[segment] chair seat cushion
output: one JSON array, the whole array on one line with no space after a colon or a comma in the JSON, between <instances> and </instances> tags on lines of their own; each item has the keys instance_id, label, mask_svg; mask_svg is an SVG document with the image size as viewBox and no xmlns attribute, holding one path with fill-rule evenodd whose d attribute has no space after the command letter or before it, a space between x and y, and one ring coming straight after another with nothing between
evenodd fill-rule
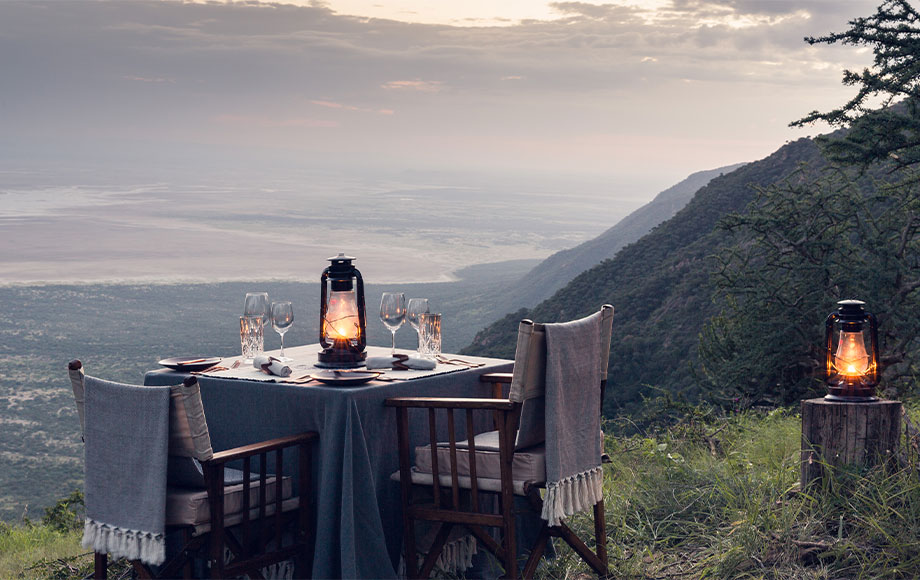
<instances>
[{"instance_id":1,"label":"chair seat cushion","mask_svg":"<svg viewBox=\"0 0 920 580\"><path fill-rule=\"evenodd\" d=\"M501 479L498 431L491 431L474 436L477 479ZM512 465L512 477L514 481L538 483L545 481L545 446L541 444L514 453ZM430 444L415 449L416 458L415 467L416 472L432 474L432 466ZM468 442L465 440L457 443L457 457L458 475L470 477L470 458L468 450ZM451 473L449 444L439 442L437 452L439 477Z\"/></svg>"},{"instance_id":2,"label":"chair seat cushion","mask_svg":"<svg viewBox=\"0 0 920 580\"><path fill-rule=\"evenodd\" d=\"M498 493L502 491L501 483L500 479L485 478L477 476L477 489L482 492L493 492ZM414 465L409 473L412 484L430 486L433 481L433 474L420 472ZM513 494L525 496L527 492L524 481L516 480L512 483ZM471 489L471 478L467 476L461 475L457 478L460 489ZM444 487L450 487L452 484L451 476L442 474L439 477L440 485ZM391 476L391 480L398 482L400 481L400 472L396 471Z\"/></svg>"},{"instance_id":3,"label":"chair seat cushion","mask_svg":"<svg viewBox=\"0 0 920 580\"><path fill-rule=\"evenodd\" d=\"M210 513L207 491L193 488L169 487L167 491L166 506L166 525L197 525L210 521ZM225 517L243 511L243 482L224 486L224 513ZM250 482L250 507L258 507L260 500L260 480ZM266 491L266 503L269 504L275 501L276 490L275 477L270 475L267 479ZM281 484L282 490L282 499L286 500L292 496L292 478L283 476Z\"/></svg>"}]
</instances>

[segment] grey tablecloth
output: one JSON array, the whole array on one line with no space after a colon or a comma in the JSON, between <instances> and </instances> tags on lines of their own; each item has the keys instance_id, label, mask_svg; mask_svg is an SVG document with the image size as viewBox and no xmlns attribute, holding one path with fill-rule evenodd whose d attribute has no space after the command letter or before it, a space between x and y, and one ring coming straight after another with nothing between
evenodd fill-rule
<instances>
[{"instance_id":1,"label":"grey tablecloth","mask_svg":"<svg viewBox=\"0 0 920 580\"><path fill-rule=\"evenodd\" d=\"M335 388L310 383L303 385L219 379L205 376L199 377L205 411L215 451L283 435L315 430L319 432L319 451L315 460L316 544L313 578L395 578L402 538L402 527L398 484L390 480L390 475L398 469L398 452L396 442L395 410L383 406L384 399L394 396L438 396L491 397L490 386L479 382L478 377L485 372L510 372L513 362L508 360L462 358L487 364L483 367L401 382L372 382L359 387ZM414 445L427 443L427 420L421 414L411 420L410 435ZM174 385L181 374L160 370L146 373L145 385Z\"/></svg>"}]
</instances>

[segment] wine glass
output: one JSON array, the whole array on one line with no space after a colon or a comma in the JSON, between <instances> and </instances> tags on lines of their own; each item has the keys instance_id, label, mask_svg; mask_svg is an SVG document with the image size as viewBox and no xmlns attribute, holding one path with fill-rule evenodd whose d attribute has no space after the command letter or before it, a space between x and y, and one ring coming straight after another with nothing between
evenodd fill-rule
<instances>
[{"instance_id":1,"label":"wine glass","mask_svg":"<svg viewBox=\"0 0 920 580\"><path fill-rule=\"evenodd\" d=\"M280 302L272 302L271 307L271 323L274 330L280 335L281 341L280 360L283 362L289 362L294 359L284 356L284 334L289 330L293 323L294 318L292 304L289 300Z\"/></svg>"},{"instance_id":2,"label":"wine glass","mask_svg":"<svg viewBox=\"0 0 920 580\"><path fill-rule=\"evenodd\" d=\"M251 292L246 294L244 305L244 315L261 315L263 318L263 327L269 322L270 312L270 304L267 292Z\"/></svg>"},{"instance_id":3,"label":"wine glass","mask_svg":"<svg viewBox=\"0 0 920 580\"><path fill-rule=\"evenodd\" d=\"M418 334L419 330L419 315L423 313L430 313L429 308L428 299L422 298L413 298L408 300L406 315L408 321Z\"/></svg>"},{"instance_id":4,"label":"wine glass","mask_svg":"<svg viewBox=\"0 0 920 580\"><path fill-rule=\"evenodd\" d=\"M405 295L401 293L384 292L382 296L380 310L380 319L383 323L392 333L392 342L391 355L395 355L395 335L398 328L404 324L406 317L406 302Z\"/></svg>"}]
</instances>

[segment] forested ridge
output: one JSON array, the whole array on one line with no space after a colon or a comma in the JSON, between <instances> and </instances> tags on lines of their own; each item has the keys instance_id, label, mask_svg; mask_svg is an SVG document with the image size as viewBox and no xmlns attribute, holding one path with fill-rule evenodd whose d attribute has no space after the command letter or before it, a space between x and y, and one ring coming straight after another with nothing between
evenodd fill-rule
<instances>
[{"instance_id":1,"label":"forested ridge","mask_svg":"<svg viewBox=\"0 0 920 580\"><path fill-rule=\"evenodd\" d=\"M512 357L517 324L523 317L546 323L586 316L605 302L616 306L605 411L608 415L638 402L644 394L679 395L722 405L787 405L822 392L823 320L838 300L860 298L879 318L883 396L898 396L914 390L920 356L920 85L920 14L907 0L885 0L871 16L853 19L847 31L804 39L811 44L840 44L871 48L874 64L860 71L843 70L843 84L856 88L856 94L840 107L826 112L814 111L790 124L804 126L821 120L837 130L831 133L786 144L771 155L711 181L675 216L597 266L586 271L538 306L511 313L479 333L464 352Z\"/></svg>"},{"instance_id":2,"label":"forested ridge","mask_svg":"<svg viewBox=\"0 0 920 580\"><path fill-rule=\"evenodd\" d=\"M463 352L513 358L517 326L522 317L544 322L564 321L589 314L605 302L615 306L614 329L611 345L609 388L605 411L611 413L621 405L636 400L646 384L677 391L694 390L693 369L697 362L698 336L704 322L719 311L713 300L710 258L727 239L726 233L714 230L720 219L730 212L742 211L754 198L757 189L776 183L793 174L805 163L815 172L826 164L813 140L801 139L784 146L768 157L716 178L700 189L689 203L672 218L598 265L582 273L548 299L531 309L523 309L507 315L479 333Z\"/></svg>"}]
</instances>

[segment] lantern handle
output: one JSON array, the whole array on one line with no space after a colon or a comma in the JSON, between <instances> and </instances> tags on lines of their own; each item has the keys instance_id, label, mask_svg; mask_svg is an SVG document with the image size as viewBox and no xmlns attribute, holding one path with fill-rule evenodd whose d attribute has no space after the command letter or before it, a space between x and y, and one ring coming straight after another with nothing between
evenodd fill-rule
<instances>
[{"instance_id":1,"label":"lantern handle","mask_svg":"<svg viewBox=\"0 0 920 580\"><path fill-rule=\"evenodd\" d=\"M874 314L866 312L866 317L869 322L870 332L872 344L873 363L871 370L873 382L878 383L880 371L880 363L878 347L878 341L877 320Z\"/></svg>"},{"instance_id":2,"label":"lantern handle","mask_svg":"<svg viewBox=\"0 0 920 580\"><path fill-rule=\"evenodd\" d=\"M826 319L825 327L826 327L825 333L826 375L825 379L830 380L833 373L833 355L832 351L833 347L833 328L835 323L839 318L839 313L834 310Z\"/></svg>"}]
</instances>

